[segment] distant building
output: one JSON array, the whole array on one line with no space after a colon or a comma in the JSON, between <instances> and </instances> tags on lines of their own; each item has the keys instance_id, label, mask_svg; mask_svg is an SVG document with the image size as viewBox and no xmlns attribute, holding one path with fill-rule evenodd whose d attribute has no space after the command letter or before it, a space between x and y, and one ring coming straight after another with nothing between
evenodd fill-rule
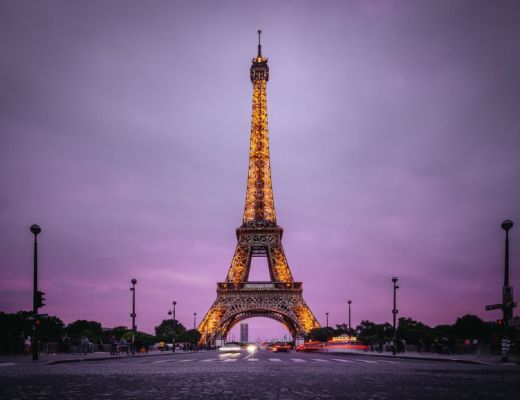
<instances>
[{"instance_id":1,"label":"distant building","mask_svg":"<svg viewBox=\"0 0 520 400\"><path fill-rule=\"evenodd\" d=\"M243 323L241 324L240 325L240 340L242 343L246 343L249 341L248 338L248 325L247 323Z\"/></svg>"}]
</instances>

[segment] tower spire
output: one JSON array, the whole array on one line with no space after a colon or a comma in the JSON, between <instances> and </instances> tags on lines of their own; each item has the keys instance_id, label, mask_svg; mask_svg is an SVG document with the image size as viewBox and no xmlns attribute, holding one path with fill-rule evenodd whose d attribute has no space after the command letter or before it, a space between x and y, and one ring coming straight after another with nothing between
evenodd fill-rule
<instances>
[{"instance_id":1,"label":"tower spire","mask_svg":"<svg viewBox=\"0 0 520 400\"><path fill-rule=\"evenodd\" d=\"M258 58L262 58L261 49L261 35L262 31L260 30L256 31L258 32Z\"/></svg>"}]
</instances>

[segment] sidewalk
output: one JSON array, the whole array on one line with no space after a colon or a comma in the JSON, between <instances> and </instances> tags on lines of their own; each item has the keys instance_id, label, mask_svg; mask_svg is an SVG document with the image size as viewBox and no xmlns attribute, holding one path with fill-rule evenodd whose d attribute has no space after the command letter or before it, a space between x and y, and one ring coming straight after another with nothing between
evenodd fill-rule
<instances>
[{"instance_id":1,"label":"sidewalk","mask_svg":"<svg viewBox=\"0 0 520 400\"><path fill-rule=\"evenodd\" d=\"M501 355L492 355L486 354L482 355L476 354L464 354L460 355L452 354L442 354L422 352L414 352L398 353L397 355L387 352L368 352L352 350L333 350L326 353L335 354L345 354L381 357L392 358L396 358L450 362L490 365L497 364L519 364L519 357L515 355L509 356L509 361L506 363L501 363Z\"/></svg>"},{"instance_id":2,"label":"sidewalk","mask_svg":"<svg viewBox=\"0 0 520 400\"><path fill-rule=\"evenodd\" d=\"M76 353L40 354L39 359L36 361L32 360L32 355L4 355L0 356L0 366L27 365L52 365L65 363L82 362L97 361L114 359L135 358L167 356L190 353L189 351L178 350L174 353L171 351L162 351L154 350L144 354L125 354L112 355L108 352L99 352L87 353L87 355Z\"/></svg>"}]
</instances>

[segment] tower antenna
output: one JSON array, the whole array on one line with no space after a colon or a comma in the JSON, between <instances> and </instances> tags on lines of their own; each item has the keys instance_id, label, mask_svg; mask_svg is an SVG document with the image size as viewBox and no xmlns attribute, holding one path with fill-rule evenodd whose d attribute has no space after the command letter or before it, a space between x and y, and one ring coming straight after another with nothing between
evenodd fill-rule
<instances>
[{"instance_id":1,"label":"tower antenna","mask_svg":"<svg viewBox=\"0 0 520 400\"><path fill-rule=\"evenodd\" d=\"M261 35L262 31L260 30L256 31L258 32L258 57L262 57L261 52Z\"/></svg>"}]
</instances>

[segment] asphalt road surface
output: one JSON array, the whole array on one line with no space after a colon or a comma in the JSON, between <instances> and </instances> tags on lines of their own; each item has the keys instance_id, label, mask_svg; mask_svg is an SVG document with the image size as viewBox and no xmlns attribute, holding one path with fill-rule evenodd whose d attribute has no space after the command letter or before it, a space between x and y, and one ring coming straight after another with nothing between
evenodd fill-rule
<instances>
[{"instance_id":1,"label":"asphalt road surface","mask_svg":"<svg viewBox=\"0 0 520 400\"><path fill-rule=\"evenodd\" d=\"M7 399L230 399L364 399L520 399L520 365L480 365L430 361L380 358L372 356L296 352L274 353L267 351L258 351L254 353L226 354L220 355L216 352L203 352L165 355L124 359L104 360L54 365L0 365L0 398Z\"/></svg>"}]
</instances>

